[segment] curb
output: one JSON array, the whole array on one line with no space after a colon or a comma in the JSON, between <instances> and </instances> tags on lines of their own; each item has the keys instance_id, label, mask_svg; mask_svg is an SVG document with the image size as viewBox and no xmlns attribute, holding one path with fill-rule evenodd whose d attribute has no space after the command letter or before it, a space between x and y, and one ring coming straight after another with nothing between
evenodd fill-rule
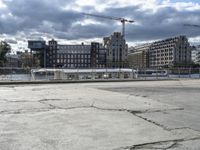
<instances>
[{"instance_id":1,"label":"curb","mask_svg":"<svg viewBox=\"0 0 200 150\"><path fill-rule=\"evenodd\" d=\"M66 84L81 83L97 83L112 82L135 82L150 81L176 81L179 79L160 79L154 80L156 79L149 80L151 79L145 80L141 80L143 79L137 80L138 79L134 79L130 80L82 80L84 81L79 80L67 81L60 80L44 81L7 81L3 82L5 81L0 81L0 85L21 85L26 84L24 85L29 84Z\"/></svg>"}]
</instances>

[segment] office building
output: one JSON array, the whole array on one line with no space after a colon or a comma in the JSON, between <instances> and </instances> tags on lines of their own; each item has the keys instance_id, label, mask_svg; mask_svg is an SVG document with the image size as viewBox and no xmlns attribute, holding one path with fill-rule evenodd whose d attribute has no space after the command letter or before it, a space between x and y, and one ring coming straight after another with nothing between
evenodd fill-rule
<instances>
[{"instance_id":1,"label":"office building","mask_svg":"<svg viewBox=\"0 0 200 150\"><path fill-rule=\"evenodd\" d=\"M129 67L134 68L148 68L149 66L149 53L150 45L152 44L141 44L143 45L136 46L129 51L128 56L128 61Z\"/></svg>"},{"instance_id":2,"label":"office building","mask_svg":"<svg viewBox=\"0 0 200 150\"><path fill-rule=\"evenodd\" d=\"M127 60L128 46L124 38L120 32L115 32L109 37L104 37L104 45L107 50L106 56L107 66L108 67L114 68L123 67L127 64Z\"/></svg>"},{"instance_id":3,"label":"office building","mask_svg":"<svg viewBox=\"0 0 200 150\"><path fill-rule=\"evenodd\" d=\"M54 40L52 40L48 42L48 45L44 46L42 51L45 51L41 53L44 54L44 61L45 67L50 68L104 68L106 64L106 50L101 43L93 42L89 45L82 44L78 45L62 45L58 44L58 42ZM40 50L38 49L42 47L37 45L40 45L38 44L34 44L33 40L32 42L29 43L33 45L32 47L31 45L28 47L33 49L31 50ZM39 48L35 48L34 45L35 45ZM35 42L38 43L38 41Z\"/></svg>"},{"instance_id":4,"label":"office building","mask_svg":"<svg viewBox=\"0 0 200 150\"><path fill-rule=\"evenodd\" d=\"M48 48L48 46L47 46L45 41L39 41L29 40L28 43L28 47L31 51L31 55L32 54L34 59L38 59L39 61L39 66L42 67L46 67L46 55Z\"/></svg>"}]
</instances>

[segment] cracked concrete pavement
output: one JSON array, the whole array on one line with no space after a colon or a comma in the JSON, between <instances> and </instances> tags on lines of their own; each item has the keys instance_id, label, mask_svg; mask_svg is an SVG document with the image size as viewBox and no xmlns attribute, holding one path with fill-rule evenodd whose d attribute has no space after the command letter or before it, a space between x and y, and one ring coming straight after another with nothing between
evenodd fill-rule
<instances>
[{"instance_id":1,"label":"cracked concrete pavement","mask_svg":"<svg viewBox=\"0 0 200 150\"><path fill-rule=\"evenodd\" d=\"M0 86L0 150L25 150L29 149L34 150L64 150L68 149L73 150L123 150L127 149L131 150L138 149L150 150L154 149L167 150L182 150L187 149L196 150L200 150L200 106L200 80L184 80L180 81L153 81L131 82L107 83L61 84L33 85Z\"/></svg>"}]
</instances>

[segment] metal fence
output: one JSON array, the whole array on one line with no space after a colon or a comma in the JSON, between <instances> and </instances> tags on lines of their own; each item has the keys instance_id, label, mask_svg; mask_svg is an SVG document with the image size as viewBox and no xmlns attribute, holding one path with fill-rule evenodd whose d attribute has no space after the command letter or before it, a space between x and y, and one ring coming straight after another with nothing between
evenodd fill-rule
<instances>
[{"instance_id":1,"label":"metal fence","mask_svg":"<svg viewBox=\"0 0 200 150\"><path fill-rule=\"evenodd\" d=\"M31 73L30 75L31 69L29 68L25 69L21 68L3 67L0 67L0 81L30 81L31 79Z\"/></svg>"},{"instance_id":2,"label":"metal fence","mask_svg":"<svg viewBox=\"0 0 200 150\"><path fill-rule=\"evenodd\" d=\"M60 80L125 80L129 79L140 80L153 80L180 79L200 79L200 68L183 68L163 69L140 69L136 68L138 69L132 69L134 70L132 76L131 73L123 73L119 68L119 72L111 73L104 72L98 73L100 72L95 71L95 69L91 69L91 72L87 73L81 73L78 68L76 74L71 73L65 73L63 74L63 78ZM44 81L55 80L55 75L53 72L49 72L37 73L35 78L34 80L32 75L31 77L31 69L11 68L0 68L0 81L33 81L42 80ZM104 69L108 69L110 68L106 68Z\"/></svg>"},{"instance_id":3,"label":"metal fence","mask_svg":"<svg viewBox=\"0 0 200 150\"><path fill-rule=\"evenodd\" d=\"M200 68L180 68L164 69L154 69L150 68L152 69L135 69L138 70L138 79L145 79L143 80L152 79L156 79L154 80L159 79L200 79Z\"/></svg>"}]
</instances>

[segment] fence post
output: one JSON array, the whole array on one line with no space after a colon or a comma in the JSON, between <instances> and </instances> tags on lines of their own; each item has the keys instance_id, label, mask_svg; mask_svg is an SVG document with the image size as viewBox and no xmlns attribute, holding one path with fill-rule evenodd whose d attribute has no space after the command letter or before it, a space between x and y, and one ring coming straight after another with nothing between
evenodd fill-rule
<instances>
[{"instance_id":1,"label":"fence post","mask_svg":"<svg viewBox=\"0 0 200 150\"><path fill-rule=\"evenodd\" d=\"M199 79L200 77L200 67L199 69Z\"/></svg>"},{"instance_id":2,"label":"fence post","mask_svg":"<svg viewBox=\"0 0 200 150\"><path fill-rule=\"evenodd\" d=\"M156 80L158 80L158 68L156 68Z\"/></svg>"},{"instance_id":3,"label":"fence post","mask_svg":"<svg viewBox=\"0 0 200 150\"><path fill-rule=\"evenodd\" d=\"M47 70L45 68L45 80L48 81L47 74Z\"/></svg>"},{"instance_id":4,"label":"fence post","mask_svg":"<svg viewBox=\"0 0 200 150\"><path fill-rule=\"evenodd\" d=\"M167 73L167 77L169 80L170 76L169 74L170 70L169 68L168 68L166 69Z\"/></svg>"}]
</instances>

